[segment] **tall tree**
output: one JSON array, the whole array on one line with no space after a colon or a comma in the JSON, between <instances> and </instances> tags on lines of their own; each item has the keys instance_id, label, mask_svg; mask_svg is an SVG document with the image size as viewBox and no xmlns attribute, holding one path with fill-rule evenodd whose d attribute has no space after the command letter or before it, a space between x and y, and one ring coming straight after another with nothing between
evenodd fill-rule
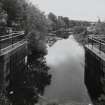
<instances>
[{"instance_id":1,"label":"tall tree","mask_svg":"<svg viewBox=\"0 0 105 105\"><path fill-rule=\"evenodd\" d=\"M57 28L57 16L55 14L51 13L49 13L48 16L48 18L51 22L51 26L53 30L56 30Z\"/></svg>"},{"instance_id":2,"label":"tall tree","mask_svg":"<svg viewBox=\"0 0 105 105\"><path fill-rule=\"evenodd\" d=\"M69 28L70 24L70 21L68 17L63 17L63 19L65 23L65 27L68 28Z\"/></svg>"},{"instance_id":3,"label":"tall tree","mask_svg":"<svg viewBox=\"0 0 105 105\"><path fill-rule=\"evenodd\" d=\"M7 23L8 21L8 26L11 26L15 24L20 24L22 22L25 10L26 4L25 0L2 0L3 8L7 13L8 14L8 18Z\"/></svg>"},{"instance_id":4,"label":"tall tree","mask_svg":"<svg viewBox=\"0 0 105 105\"><path fill-rule=\"evenodd\" d=\"M7 18L8 16L5 10L3 10L3 5L0 1L0 34L4 34L6 30L5 30L7 23Z\"/></svg>"},{"instance_id":5,"label":"tall tree","mask_svg":"<svg viewBox=\"0 0 105 105\"><path fill-rule=\"evenodd\" d=\"M95 33L98 34L105 34L105 22L98 21L95 26Z\"/></svg>"},{"instance_id":6,"label":"tall tree","mask_svg":"<svg viewBox=\"0 0 105 105\"><path fill-rule=\"evenodd\" d=\"M57 27L58 29L63 28L65 27L65 23L62 16L58 16L57 25Z\"/></svg>"},{"instance_id":7,"label":"tall tree","mask_svg":"<svg viewBox=\"0 0 105 105\"><path fill-rule=\"evenodd\" d=\"M57 16L54 14L50 12L48 15L48 18L54 22L56 23L57 21Z\"/></svg>"}]
</instances>

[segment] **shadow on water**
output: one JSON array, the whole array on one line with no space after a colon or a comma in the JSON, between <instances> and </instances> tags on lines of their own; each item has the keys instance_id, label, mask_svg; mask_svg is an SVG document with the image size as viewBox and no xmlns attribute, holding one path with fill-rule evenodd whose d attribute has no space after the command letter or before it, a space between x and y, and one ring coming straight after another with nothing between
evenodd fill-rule
<instances>
[{"instance_id":1,"label":"shadow on water","mask_svg":"<svg viewBox=\"0 0 105 105\"><path fill-rule=\"evenodd\" d=\"M46 87L45 94L44 96L48 98L47 99L56 101L62 103L64 103L75 102L88 104L91 103L90 99L88 95L87 90L85 87L84 80L84 52L84 48L77 43L73 37L74 36L70 36L68 39L64 39L56 42L52 47L48 48L48 55L46 57L47 63L49 67L50 65L51 70L50 71L52 75L52 81L50 86Z\"/></svg>"}]
</instances>

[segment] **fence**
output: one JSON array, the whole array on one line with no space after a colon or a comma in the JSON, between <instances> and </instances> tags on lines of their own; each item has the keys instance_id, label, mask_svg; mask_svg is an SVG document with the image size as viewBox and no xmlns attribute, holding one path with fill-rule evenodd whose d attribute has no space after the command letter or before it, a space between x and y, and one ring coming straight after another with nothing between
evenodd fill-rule
<instances>
[{"instance_id":1,"label":"fence","mask_svg":"<svg viewBox=\"0 0 105 105\"><path fill-rule=\"evenodd\" d=\"M12 34L2 35L0 37L0 49L2 49L8 46L18 42L18 41L22 41L20 40L24 39L24 31L17 31L19 32L10 33Z\"/></svg>"},{"instance_id":2,"label":"fence","mask_svg":"<svg viewBox=\"0 0 105 105\"><path fill-rule=\"evenodd\" d=\"M93 50L94 47L98 49L100 53L101 51L105 53L105 35L89 35L88 38L88 44Z\"/></svg>"}]
</instances>

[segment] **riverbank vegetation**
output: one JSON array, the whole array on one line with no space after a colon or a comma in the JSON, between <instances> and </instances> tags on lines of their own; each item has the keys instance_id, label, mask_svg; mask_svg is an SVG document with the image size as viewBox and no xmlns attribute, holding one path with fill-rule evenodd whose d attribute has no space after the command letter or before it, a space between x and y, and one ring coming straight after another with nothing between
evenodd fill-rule
<instances>
[{"instance_id":1,"label":"riverbank vegetation","mask_svg":"<svg viewBox=\"0 0 105 105\"><path fill-rule=\"evenodd\" d=\"M50 84L51 80L51 76L49 73L50 68L47 66L45 56L47 53L46 42L46 38L48 35L48 33L53 33L49 35L53 35L50 37L55 37L68 38L70 34L70 31L74 36L74 37L79 43L84 44L87 42L87 36L90 34L104 34L105 32L105 23L98 21L100 22L93 23L95 24L94 26L91 22L83 21L70 20L68 17L58 16L57 16L53 13L49 13L47 18L44 13L39 10L36 6L26 0L1 0L0 3L0 35L7 34L15 31L19 31L23 30L25 33L24 38L26 39L28 43L27 47L28 49L27 53L28 59L27 65L21 71L19 68L15 68L14 73L13 73L8 77L9 83L9 84L4 91L1 96L0 95L3 105L9 105L9 101L13 105L33 105L38 101L39 95L43 95L44 93L45 87ZM4 98L4 102L3 104L3 100Z\"/></svg>"},{"instance_id":2,"label":"riverbank vegetation","mask_svg":"<svg viewBox=\"0 0 105 105\"><path fill-rule=\"evenodd\" d=\"M49 31L52 31L53 34L56 34L57 37L66 38L70 37L69 36L68 32L67 34L67 30L69 27L69 18L68 17L58 16L57 16L53 13L49 13L48 15L49 27Z\"/></svg>"},{"instance_id":3,"label":"riverbank vegetation","mask_svg":"<svg viewBox=\"0 0 105 105\"><path fill-rule=\"evenodd\" d=\"M50 13L48 14L48 18L50 25L50 31L52 31L52 33L56 34L57 37L66 38L70 37L68 36L72 34L77 41L81 44L83 45L87 43L88 43L88 35L92 34L96 35L100 35L105 34L105 22L101 22L100 19L96 22L83 21L75 20L71 20L67 17L60 16L56 16L54 13Z\"/></svg>"},{"instance_id":4,"label":"riverbank vegetation","mask_svg":"<svg viewBox=\"0 0 105 105\"><path fill-rule=\"evenodd\" d=\"M84 45L88 43L88 35L92 35L90 34L97 35L97 36L104 35L105 33L105 22L101 22L100 19L96 22L90 22L90 24L85 26L83 24L81 28L81 24L80 26L75 28L74 26L74 36L77 41L81 44Z\"/></svg>"},{"instance_id":5,"label":"riverbank vegetation","mask_svg":"<svg viewBox=\"0 0 105 105\"><path fill-rule=\"evenodd\" d=\"M4 101L4 103L6 99L8 99L8 103L5 104L5 103L2 105L9 105L9 102L13 104L11 105L34 105L38 100L39 93L41 95L43 95L45 87L50 84L51 78L51 76L48 71L49 71L50 68L47 66L45 57L44 57L47 53L45 36L46 38L48 31L48 27L47 20L43 12L42 12L32 4L29 2L25 0L1 0L0 3L0 29L1 35L6 34L8 33L8 29L12 30L11 31L11 32L23 30L25 33L24 38L27 40L28 44L28 49L27 53L28 57L28 61L26 67L21 70L19 68L15 68L14 72L8 77L9 83L9 84L6 88L3 93L3 96L5 96Z\"/></svg>"},{"instance_id":6,"label":"riverbank vegetation","mask_svg":"<svg viewBox=\"0 0 105 105\"><path fill-rule=\"evenodd\" d=\"M66 38L68 38L71 34L75 36L74 37L79 43L84 44L85 44L87 39L86 40L88 32L87 30L87 26L88 27L90 26L90 22L86 21L83 21L71 20L67 17L59 16L54 15L56 14L50 13L49 12L48 19L50 22L50 31L51 31L56 34L57 37Z\"/></svg>"}]
</instances>

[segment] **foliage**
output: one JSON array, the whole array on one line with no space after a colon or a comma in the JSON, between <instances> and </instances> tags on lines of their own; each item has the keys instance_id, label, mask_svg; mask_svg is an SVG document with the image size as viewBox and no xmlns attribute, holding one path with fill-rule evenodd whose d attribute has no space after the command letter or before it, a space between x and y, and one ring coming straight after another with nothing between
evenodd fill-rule
<instances>
[{"instance_id":1,"label":"foliage","mask_svg":"<svg viewBox=\"0 0 105 105\"><path fill-rule=\"evenodd\" d=\"M97 22L95 26L95 34L105 34L105 23L103 22Z\"/></svg>"},{"instance_id":2,"label":"foliage","mask_svg":"<svg viewBox=\"0 0 105 105\"><path fill-rule=\"evenodd\" d=\"M52 21L56 23L57 21L57 16L54 14L50 12L48 15L48 18Z\"/></svg>"},{"instance_id":3,"label":"foliage","mask_svg":"<svg viewBox=\"0 0 105 105\"><path fill-rule=\"evenodd\" d=\"M50 13L48 14L48 18L51 22L50 21L51 24L50 25L52 26L52 30L55 31L60 29L61 28L69 28L69 18L68 17L58 16L54 15L56 14Z\"/></svg>"},{"instance_id":4,"label":"foliage","mask_svg":"<svg viewBox=\"0 0 105 105\"><path fill-rule=\"evenodd\" d=\"M58 30L65 27L65 21L64 21L62 16L58 16L57 25L57 30Z\"/></svg>"},{"instance_id":5,"label":"foliage","mask_svg":"<svg viewBox=\"0 0 105 105\"><path fill-rule=\"evenodd\" d=\"M83 45L87 43L87 34L88 36L87 26L81 25L79 26L74 26L73 31L74 39L75 37L76 41Z\"/></svg>"},{"instance_id":6,"label":"foliage","mask_svg":"<svg viewBox=\"0 0 105 105\"><path fill-rule=\"evenodd\" d=\"M56 14L50 13L48 14L48 18L50 21L49 20L50 24L51 27L53 27L49 29L52 29L52 32L55 32L58 37L67 38L69 38L67 37L71 34L68 33L68 29L69 30L73 31L74 34L86 33L85 34L87 33L87 29L86 29L89 25L90 27L90 22L84 21L71 20L67 17L59 16L54 15Z\"/></svg>"},{"instance_id":7,"label":"foliage","mask_svg":"<svg viewBox=\"0 0 105 105\"><path fill-rule=\"evenodd\" d=\"M50 22L50 26L51 26L53 31L55 31L57 28L57 16L55 14L51 13L48 14L48 19Z\"/></svg>"},{"instance_id":8,"label":"foliage","mask_svg":"<svg viewBox=\"0 0 105 105\"><path fill-rule=\"evenodd\" d=\"M72 29L74 30L74 34L79 34L83 33L87 31L86 27L82 26L76 26Z\"/></svg>"},{"instance_id":9,"label":"foliage","mask_svg":"<svg viewBox=\"0 0 105 105\"><path fill-rule=\"evenodd\" d=\"M63 17L63 21L65 22L65 27L68 28L70 27L70 21L68 17Z\"/></svg>"},{"instance_id":10,"label":"foliage","mask_svg":"<svg viewBox=\"0 0 105 105\"><path fill-rule=\"evenodd\" d=\"M46 86L50 84L51 80L51 76L52 75L48 74L49 68L50 67L46 66L45 60L41 61L43 60L38 60L34 61L34 62L33 66L30 66L31 73L30 71L31 75L32 73L32 78L29 80L33 81L33 83L37 89L37 92L42 95L43 95L45 87Z\"/></svg>"},{"instance_id":11,"label":"foliage","mask_svg":"<svg viewBox=\"0 0 105 105\"><path fill-rule=\"evenodd\" d=\"M12 28L16 27L17 28L16 31L19 30L24 30L26 35L26 37L28 44L28 64L23 66L25 66L26 67L21 69L18 67L14 69L15 68L10 68L12 72L10 74L8 78L9 78L9 84L6 89L6 95L13 105L34 105L38 100L38 94L42 94L43 95L45 87L45 86L49 85L51 80L51 76L48 72L49 68L50 69L47 65L44 57L47 53L46 46L45 38L47 34L48 30L48 27L47 20L43 12L40 11L40 10L30 3L26 2L26 0L2 0L0 2L2 5L2 9L6 12L8 16L7 21L7 27L12 27Z\"/></svg>"},{"instance_id":12,"label":"foliage","mask_svg":"<svg viewBox=\"0 0 105 105\"><path fill-rule=\"evenodd\" d=\"M58 16L54 15L56 14L50 13L48 15L48 21L49 19L48 23L49 21L50 31L51 31L55 34L56 34L57 37L65 38L69 38L67 37L69 36L67 31L65 30L68 29L69 29L69 18L68 17Z\"/></svg>"},{"instance_id":13,"label":"foliage","mask_svg":"<svg viewBox=\"0 0 105 105\"><path fill-rule=\"evenodd\" d=\"M4 34L6 30L5 30L7 23L7 19L8 15L7 15L6 11L4 11L2 7L2 3L0 1L0 34Z\"/></svg>"},{"instance_id":14,"label":"foliage","mask_svg":"<svg viewBox=\"0 0 105 105\"><path fill-rule=\"evenodd\" d=\"M22 21L24 17L24 13L26 8L26 5L25 0L2 0L3 8L7 13L8 15L8 21L7 19L8 26L13 26L15 24L21 24Z\"/></svg>"},{"instance_id":15,"label":"foliage","mask_svg":"<svg viewBox=\"0 0 105 105\"><path fill-rule=\"evenodd\" d=\"M82 26L86 27L90 26L90 22L84 21L71 20L69 22L69 26L70 28L74 28L76 26L81 26L84 27Z\"/></svg>"}]
</instances>

